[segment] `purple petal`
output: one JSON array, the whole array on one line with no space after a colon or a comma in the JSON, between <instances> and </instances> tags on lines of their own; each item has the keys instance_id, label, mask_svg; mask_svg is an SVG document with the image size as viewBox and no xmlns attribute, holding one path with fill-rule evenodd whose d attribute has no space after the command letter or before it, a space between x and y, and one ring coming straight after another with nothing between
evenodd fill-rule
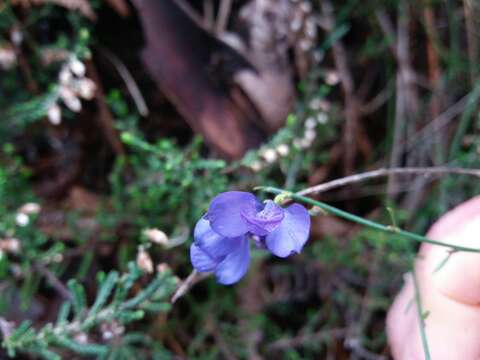
<instances>
[{"instance_id":1,"label":"purple petal","mask_svg":"<svg viewBox=\"0 0 480 360\"><path fill-rule=\"evenodd\" d=\"M220 261L224 256L233 251L239 246L241 238L227 238L213 231L208 221L203 218L201 218L197 223L194 230L194 237L195 243L200 249L211 257Z\"/></svg>"},{"instance_id":2,"label":"purple petal","mask_svg":"<svg viewBox=\"0 0 480 360\"><path fill-rule=\"evenodd\" d=\"M243 237L238 248L234 251L227 255L223 261L218 265L215 271L216 277L218 282L225 285L229 285L235 283L241 279L245 274L247 272L250 260L249 249L249 242L247 237Z\"/></svg>"},{"instance_id":3,"label":"purple petal","mask_svg":"<svg viewBox=\"0 0 480 360\"><path fill-rule=\"evenodd\" d=\"M215 232L226 237L237 237L246 234L249 230L249 225L242 216L242 213L249 213L256 210L259 204L257 200L253 194L246 192L232 191L219 194L212 201L207 214L205 218L210 221L210 225Z\"/></svg>"},{"instance_id":4,"label":"purple petal","mask_svg":"<svg viewBox=\"0 0 480 360\"><path fill-rule=\"evenodd\" d=\"M256 235L260 236L264 236L270 233L276 229L282 221L284 217L284 209L279 206L272 201L268 199L266 203L262 210L258 212L253 212L243 213L244 218L250 225L250 232Z\"/></svg>"},{"instance_id":5,"label":"purple petal","mask_svg":"<svg viewBox=\"0 0 480 360\"><path fill-rule=\"evenodd\" d=\"M194 243L190 246L190 259L193 266L198 272L210 272L214 270L217 266L220 263L221 259L215 259L205 252L199 247Z\"/></svg>"},{"instance_id":6,"label":"purple petal","mask_svg":"<svg viewBox=\"0 0 480 360\"><path fill-rule=\"evenodd\" d=\"M310 217L306 208L298 204L294 204L285 209L285 217L279 226L271 233L266 236L266 244L268 249L275 255L279 257L286 257L294 253L300 253L309 236L310 226Z\"/></svg>"}]
</instances>

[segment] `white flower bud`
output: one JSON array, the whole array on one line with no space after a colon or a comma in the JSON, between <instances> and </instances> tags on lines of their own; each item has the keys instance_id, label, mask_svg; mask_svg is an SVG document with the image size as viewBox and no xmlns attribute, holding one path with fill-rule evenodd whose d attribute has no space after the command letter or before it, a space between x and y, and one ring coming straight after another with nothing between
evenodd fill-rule
<instances>
[{"instance_id":1,"label":"white flower bud","mask_svg":"<svg viewBox=\"0 0 480 360\"><path fill-rule=\"evenodd\" d=\"M170 269L169 265L166 263L160 263L157 267L157 272L161 274Z\"/></svg>"},{"instance_id":2,"label":"white flower bud","mask_svg":"<svg viewBox=\"0 0 480 360\"><path fill-rule=\"evenodd\" d=\"M169 241L169 239L167 235L162 231L158 229L154 228L150 229L148 229L144 230L144 234L147 238L149 240L154 243L161 245L168 245Z\"/></svg>"},{"instance_id":3,"label":"white flower bud","mask_svg":"<svg viewBox=\"0 0 480 360\"><path fill-rule=\"evenodd\" d=\"M28 225L30 221L29 217L27 214L20 212L19 214L18 212L15 219L18 226L20 226L24 227Z\"/></svg>"},{"instance_id":4,"label":"white flower bud","mask_svg":"<svg viewBox=\"0 0 480 360\"><path fill-rule=\"evenodd\" d=\"M328 117L326 113L322 112L320 112L319 114L318 112L316 119L317 117L317 122L320 124L324 124L328 121Z\"/></svg>"},{"instance_id":5,"label":"white flower bud","mask_svg":"<svg viewBox=\"0 0 480 360\"><path fill-rule=\"evenodd\" d=\"M79 96L85 99L89 100L93 99L93 98L95 94L96 86L94 82L91 79L85 78L78 81L78 86L77 88Z\"/></svg>"},{"instance_id":6,"label":"white flower bud","mask_svg":"<svg viewBox=\"0 0 480 360\"><path fill-rule=\"evenodd\" d=\"M330 71L326 73L325 81L328 85L333 86L339 83L339 79L340 81L338 73L335 71Z\"/></svg>"},{"instance_id":7,"label":"white flower bud","mask_svg":"<svg viewBox=\"0 0 480 360\"><path fill-rule=\"evenodd\" d=\"M47 114L49 120L51 124L55 125L59 125L61 122L61 111L60 107L56 104L52 104L48 109Z\"/></svg>"},{"instance_id":8,"label":"white flower bud","mask_svg":"<svg viewBox=\"0 0 480 360\"><path fill-rule=\"evenodd\" d=\"M61 86L63 87L60 87L59 93L62 99L65 104L71 111L76 112L80 112L82 107L80 100L78 98L73 91L69 88L65 86Z\"/></svg>"},{"instance_id":9,"label":"white flower bud","mask_svg":"<svg viewBox=\"0 0 480 360\"><path fill-rule=\"evenodd\" d=\"M59 80L60 84L65 85L70 85L70 84L72 80L73 76L69 68L67 67L63 67L60 72L59 75Z\"/></svg>"},{"instance_id":10,"label":"white flower bud","mask_svg":"<svg viewBox=\"0 0 480 360\"><path fill-rule=\"evenodd\" d=\"M7 251L5 252L18 253L20 250L20 242L18 239L14 238L7 238L9 239L0 240L0 250Z\"/></svg>"},{"instance_id":11,"label":"white flower bud","mask_svg":"<svg viewBox=\"0 0 480 360\"><path fill-rule=\"evenodd\" d=\"M10 69L16 64L17 60L17 58L15 52L11 49L6 47L2 47L1 49L0 47L0 67L6 70Z\"/></svg>"},{"instance_id":12,"label":"white flower bud","mask_svg":"<svg viewBox=\"0 0 480 360\"><path fill-rule=\"evenodd\" d=\"M300 17L296 16L295 17L291 22L290 25L290 30L293 32L297 32L301 29L302 25L302 21Z\"/></svg>"},{"instance_id":13,"label":"white flower bud","mask_svg":"<svg viewBox=\"0 0 480 360\"><path fill-rule=\"evenodd\" d=\"M316 134L315 130L311 129L307 129L304 134L304 138L310 141L311 142L316 138Z\"/></svg>"},{"instance_id":14,"label":"white flower bud","mask_svg":"<svg viewBox=\"0 0 480 360\"><path fill-rule=\"evenodd\" d=\"M85 66L79 59L75 58L70 61L69 66L72 72L78 77L84 77L86 72L86 68Z\"/></svg>"},{"instance_id":15,"label":"white flower bud","mask_svg":"<svg viewBox=\"0 0 480 360\"><path fill-rule=\"evenodd\" d=\"M40 211L40 205L36 203L27 203L23 205L20 207L19 212L29 215L32 214L38 214Z\"/></svg>"},{"instance_id":16,"label":"white flower bud","mask_svg":"<svg viewBox=\"0 0 480 360\"><path fill-rule=\"evenodd\" d=\"M16 46L20 46L23 41L23 39L24 37L22 32L17 28L13 30L10 35L11 40Z\"/></svg>"},{"instance_id":17,"label":"white flower bud","mask_svg":"<svg viewBox=\"0 0 480 360\"><path fill-rule=\"evenodd\" d=\"M317 125L317 123L315 119L316 118L310 117L305 121L305 128L308 129L314 129Z\"/></svg>"},{"instance_id":18,"label":"white flower bud","mask_svg":"<svg viewBox=\"0 0 480 360\"><path fill-rule=\"evenodd\" d=\"M142 248L140 248L137 254L137 258L136 260L139 267L139 268L148 273L153 273L154 268L152 259L151 258L149 254Z\"/></svg>"},{"instance_id":19,"label":"white flower bud","mask_svg":"<svg viewBox=\"0 0 480 360\"><path fill-rule=\"evenodd\" d=\"M305 1L300 4L300 9L305 13L310 13L312 10L312 6L310 2L306 1Z\"/></svg>"},{"instance_id":20,"label":"white flower bud","mask_svg":"<svg viewBox=\"0 0 480 360\"><path fill-rule=\"evenodd\" d=\"M317 35L317 27L314 19L313 18L309 18L305 23L305 34L311 39L315 39Z\"/></svg>"},{"instance_id":21,"label":"white flower bud","mask_svg":"<svg viewBox=\"0 0 480 360\"><path fill-rule=\"evenodd\" d=\"M312 44L311 40L307 39L303 39L299 41L299 46L302 51L307 51L311 49L312 48Z\"/></svg>"},{"instance_id":22,"label":"white flower bud","mask_svg":"<svg viewBox=\"0 0 480 360\"><path fill-rule=\"evenodd\" d=\"M276 150L280 156L287 156L289 152L289 148L288 145L284 144L280 144L277 148Z\"/></svg>"},{"instance_id":23,"label":"white flower bud","mask_svg":"<svg viewBox=\"0 0 480 360\"><path fill-rule=\"evenodd\" d=\"M262 168L262 163L259 161L254 161L250 164L250 168L255 172L257 172L261 170Z\"/></svg>"},{"instance_id":24,"label":"white flower bud","mask_svg":"<svg viewBox=\"0 0 480 360\"><path fill-rule=\"evenodd\" d=\"M261 155L265 160L268 163L272 163L277 160L277 155L274 149L266 149Z\"/></svg>"}]
</instances>

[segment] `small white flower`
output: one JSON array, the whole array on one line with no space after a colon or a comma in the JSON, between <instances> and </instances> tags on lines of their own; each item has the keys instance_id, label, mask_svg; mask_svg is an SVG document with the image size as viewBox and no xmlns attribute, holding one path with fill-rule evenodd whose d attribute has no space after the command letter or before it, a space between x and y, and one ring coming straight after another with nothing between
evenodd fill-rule
<instances>
[{"instance_id":1,"label":"small white flower","mask_svg":"<svg viewBox=\"0 0 480 360\"><path fill-rule=\"evenodd\" d=\"M289 152L289 148L288 145L284 144L279 144L276 149L277 153L281 156L287 156Z\"/></svg>"},{"instance_id":2,"label":"small white flower","mask_svg":"<svg viewBox=\"0 0 480 360\"><path fill-rule=\"evenodd\" d=\"M144 230L144 235L152 242L161 245L168 245L169 241L169 239L167 235L162 231L158 229L154 228L150 229L148 229Z\"/></svg>"},{"instance_id":3,"label":"small white flower","mask_svg":"<svg viewBox=\"0 0 480 360\"><path fill-rule=\"evenodd\" d=\"M22 32L17 28L11 32L10 37L11 41L17 46L20 46L23 41L23 39L24 37Z\"/></svg>"},{"instance_id":4,"label":"small white flower","mask_svg":"<svg viewBox=\"0 0 480 360\"><path fill-rule=\"evenodd\" d=\"M316 134L315 130L311 129L307 129L304 134L304 138L310 141L311 142L316 138Z\"/></svg>"},{"instance_id":5,"label":"small white flower","mask_svg":"<svg viewBox=\"0 0 480 360\"><path fill-rule=\"evenodd\" d=\"M304 138L300 140L300 147L301 149L305 149L309 148L312 144L312 140L305 138Z\"/></svg>"},{"instance_id":6,"label":"small white flower","mask_svg":"<svg viewBox=\"0 0 480 360\"><path fill-rule=\"evenodd\" d=\"M55 125L59 125L61 122L61 111L60 107L56 104L52 104L48 109L47 114L49 120L51 124Z\"/></svg>"},{"instance_id":7,"label":"small white flower","mask_svg":"<svg viewBox=\"0 0 480 360\"><path fill-rule=\"evenodd\" d=\"M320 112L319 114L318 112L316 119L317 117L317 121L319 124L323 124L327 123L328 119L328 117L326 113L322 112Z\"/></svg>"},{"instance_id":8,"label":"small white flower","mask_svg":"<svg viewBox=\"0 0 480 360\"><path fill-rule=\"evenodd\" d=\"M27 214L20 212L19 214L18 212L15 219L18 226L20 226L24 227L28 225L30 221L29 217Z\"/></svg>"},{"instance_id":9,"label":"small white flower","mask_svg":"<svg viewBox=\"0 0 480 360\"><path fill-rule=\"evenodd\" d=\"M319 110L321 107L321 103L322 99L318 97L316 97L310 101L309 106L312 110Z\"/></svg>"},{"instance_id":10,"label":"small white flower","mask_svg":"<svg viewBox=\"0 0 480 360\"><path fill-rule=\"evenodd\" d=\"M6 70L10 69L16 64L17 60L16 54L15 53L12 49L5 47L0 47L0 67Z\"/></svg>"},{"instance_id":11,"label":"small white flower","mask_svg":"<svg viewBox=\"0 0 480 360\"><path fill-rule=\"evenodd\" d=\"M76 58L74 58L70 61L69 66L71 71L78 77L84 77L86 72L86 68L84 64L78 59Z\"/></svg>"},{"instance_id":12,"label":"small white flower","mask_svg":"<svg viewBox=\"0 0 480 360\"><path fill-rule=\"evenodd\" d=\"M141 247L138 252L136 261L139 268L148 273L153 273L154 268L152 259L151 258L149 254Z\"/></svg>"},{"instance_id":13,"label":"small white flower","mask_svg":"<svg viewBox=\"0 0 480 360\"><path fill-rule=\"evenodd\" d=\"M305 128L308 129L314 129L317 125L317 123L315 119L316 118L310 117L305 121Z\"/></svg>"},{"instance_id":14,"label":"small white flower","mask_svg":"<svg viewBox=\"0 0 480 360\"><path fill-rule=\"evenodd\" d=\"M312 44L311 40L307 39L303 39L299 41L299 46L302 51L307 51L311 49L313 44Z\"/></svg>"},{"instance_id":15,"label":"small white flower","mask_svg":"<svg viewBox=\"0 0 480 360\"><path fill-rule=\"evenodd\" d=\"M296 16L295 17L291 22L290 25L290 30L294 32L298 32L301 29L302 25L302 21L300 17Z\"/></svg>"},{"instance_id":16,"label":"small white flower","mask_svg":"<svg viewBox=\"0 0 480 360\"><path fill-rule=\"evenodd\" d=\"M333 86L339 83L339 79L340 81L338 73L335 71L328 71L325 78L325 81L328 85Z\"/></svg>"},{"instance_id":17,"label":"small white flower","mask_svg":"<svg viewBox=\"0 0 480 360\"><path fill-rule=\"evenodd\" d=\"M307 36L311 39L315 39L317 35L317 26L314 19L311 17L309 17L305 23L305 32Z\"/></svg>"},{"instance_id":18,"label":"small white flower","mask_svg":"<svg viewBox=\"0 0 480 360\"><path fill-rule=\"evenodd\" d=\"M293 145L296 147L294 148L301 149L302 149L302 139L300 139L296 138L295 140L294 138Z\"/></svg>"},{"instance_id":19,"label":"small white flower","mask_svg":"<svg viewBox=\"0 0 480 360\"><path fill-rule=\"evenodd\" d=\"M310 2L306 1L305 1L300 4L300 9L305 13L310 13L312 10L312 6Z\"/></svg>"},{"instance_id":20,"label":"small white flower","mask_svg":"<svg viewBox=\"0 0 480 360\"><path fill-rule=\"evenodd\" d=\"M265 149L261 155L265 160L268 163L272 163L276 161L277 159L277 155L274 149Z\"/></svg>"}]
</instances>

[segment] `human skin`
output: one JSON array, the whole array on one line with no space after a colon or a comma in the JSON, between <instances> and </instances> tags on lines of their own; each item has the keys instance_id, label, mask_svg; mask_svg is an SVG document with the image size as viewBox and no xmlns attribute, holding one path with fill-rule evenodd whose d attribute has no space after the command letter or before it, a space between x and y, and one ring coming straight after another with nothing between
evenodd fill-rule
<instances>
[{"instance_id":1,"label":"human skin","mask_svg":"<svg viewBox=\"0 0 480 360\"><path fill-rule=\"evenodd\" d=\"M452 359L471 360L480 359L480 253L455 252L439 271L438 267L450 252L448 248L423 243L415 262L415 273L418 281L423 310L429 313L425 319L425 331L432 360ZM411 274L406 274L403 288L394 300L387 317L387 333L393 357L397 360L408 360L425 359L424 349L421 341L419 320L415 303L414 283ZM427 234L429 238L451 244L480 249L480 195L462 204L446 214L435 223Z\"/></svg>"}]
</instances>

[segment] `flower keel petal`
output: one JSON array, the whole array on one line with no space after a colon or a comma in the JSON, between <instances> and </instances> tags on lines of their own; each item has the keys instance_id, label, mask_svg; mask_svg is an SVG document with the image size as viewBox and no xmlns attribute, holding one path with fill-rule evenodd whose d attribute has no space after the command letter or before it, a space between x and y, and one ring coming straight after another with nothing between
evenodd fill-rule
<instances>
[{"instance_id":1,"label":"flower keel petal","mask_svg":"<svg viewBox=\"0 0 480 360\"><path fill-rule=\"evenodd\" d=\"M225 285L230 285L239 281L246 273L248 269L250 260L250 249L249 242L246 236L241 239L240 246L233 252L227 255L223 261L218 265L215 271L216 277L218 282Z\"/></svg>"},{"instance_id":2,"label":"flower keel petal","mask_svg":"<svg viewBox=\"0 0 480 360\"><path fill-rule=\"evenodd\" d=\"M221 259L229 253L235 250L240 244L240 238L227 238L215 232L211 227L209 221L202 217L197 223L194 230L194 236L195 244L211 257L215 259Z\"/></svg>"},{"instance_id":3,"label":"flower keel petal","mask_svg":"<svg viewBox=\"0 0 480 360\"><path fill-rule=\"evenodd\" d=\"M217 259L213 258L205 252L199 247L195 244L192 244L190 248L190 259L193 266L198 272L210 272L215 270L220 261Z\"/></svg>"}]
</instances>

